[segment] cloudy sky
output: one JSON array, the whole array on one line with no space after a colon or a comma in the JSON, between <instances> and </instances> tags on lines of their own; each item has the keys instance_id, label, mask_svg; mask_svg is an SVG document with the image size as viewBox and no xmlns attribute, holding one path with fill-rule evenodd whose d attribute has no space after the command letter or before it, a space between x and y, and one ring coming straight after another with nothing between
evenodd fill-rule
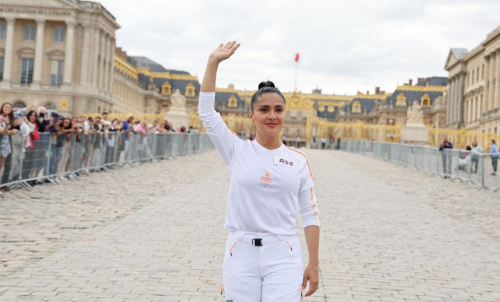
<instances>
[{"instance_id":1,"label":"cloudy sky","mask_svg":"<svg viewBox=\"0 0 500 302\"><path fill-rule=\"evenodd\" d=\"M232 40L240 42L242 46L230 60L222 63L219 72L217 87L225 87L232 83L239 89L255 90L260 81L270 78L283 91L294 90L295 53L300 53L297 81L298 89L306 93L319 86L325 94L354 94L358 91L374 90L374 86L381 86L382 90L390 91L410 78L447 75L444 66L450 47L463 47L469 50L479 45L491 31L500 26L500 0L459 0L325 1L309 0L305 1L265 0L240 1L186 0L179 1L161 0L99 0L116 18L121 27L117 34L117 45L125 49L131 56L146 56L167 68L184 70L202 79L208 55L220 43Z\"/></svg>"}]
</instances>

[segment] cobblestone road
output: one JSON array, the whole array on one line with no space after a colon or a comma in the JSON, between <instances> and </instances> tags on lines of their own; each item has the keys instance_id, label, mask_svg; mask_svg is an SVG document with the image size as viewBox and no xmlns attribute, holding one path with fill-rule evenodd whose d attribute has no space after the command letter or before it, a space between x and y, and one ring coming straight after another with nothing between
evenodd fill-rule
<instances>
[{"instance_id":1,"label":"cobblestone road","mask_svg":"<svg viewBox=\"0 0 500 302\"><path fill-rule=\"evenodd\" d=\"M102 172L80 181L68 181L59 187L41 186L34 192L16 191L0 201L0 301L225 301L220 294L223 248L227 234L223 227L228 188L228 172L214 150L204 154L108 173ZM500 301L500 215L498 195L491 192L478 192L466 187L362 156L333 151L307 150L317 182L317 194L322 220L320 254L321 286L317 293L304 301L343 301L362 300L395 301ZM307 253L301 231L304 253Z\"/></svg>"}]
</instances>

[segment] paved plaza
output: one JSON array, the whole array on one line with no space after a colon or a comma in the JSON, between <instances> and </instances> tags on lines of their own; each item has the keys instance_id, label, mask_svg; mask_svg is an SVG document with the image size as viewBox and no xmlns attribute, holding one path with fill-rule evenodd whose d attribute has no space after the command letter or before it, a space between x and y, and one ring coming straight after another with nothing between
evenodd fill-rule
<instances>
[{"instance_id":1,"label":"paved plaza","mask_svg":"<svg viewBox=\"0 0 500 302\"><path fill-rule=\"evenodd\" d=\"M227 232L223 226L229 183L229 172L215 151L132 168L128 167L110 173L102 172L77 180L65 181L61 186L39 186L32 192L17 190L0 200L0 301L226 301L220 294L223 255ZM316 190L321 218L320 265L320 290L303 301L341 301L364 300L389 301L500 301L500 195L489 191L476 191L471 187L363 156L335 151L305 150L309 157L317 183ZM307 256L304 235L300 230L303 252Z\"/></svg>"}]
</instances>

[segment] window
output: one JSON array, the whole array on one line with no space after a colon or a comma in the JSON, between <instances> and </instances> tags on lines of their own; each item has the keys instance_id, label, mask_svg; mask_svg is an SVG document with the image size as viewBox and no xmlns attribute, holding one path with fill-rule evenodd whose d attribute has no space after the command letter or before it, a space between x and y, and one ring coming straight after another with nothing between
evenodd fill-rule
<instances>
[{"instance_id":1,"label":"window","mask_svg":"<svg viewBox=\"0 0 500 302\"><path fill-rule=\"evenodd\" d=\"M6 37L6 23L0 23L0 39L5 39Z\"/></svg>"},{"instance_id":2,"label":"window","mask_svg":"<svg viewBox=\"0 0 500 302\"><path fill-rule=\"evenodd\" d=\"M36 29L35 25L25 25L25 32L24 39L27 40L35 40L35 35Z\"/></svg>"},{"instance_id":3,"label":"window","mask_svg":"<svg viewBox=\"0 0 500 302\"><path fill-rule=\"evenodd\" d=\"M427 93L425 94L424 94L421 100L421 106L424 107L429 107L430 105L431 100L429 95Z\"/></svg>"},{"instance_id":4,"label":"window","mask_svg":"<svg viewBox=\"0 0 500 302\"><path fill-rule=\"evenodd\" d=\"M477 67L476 76L477 76L476 81L477 83L479 80L479 74L480 76L479 71L479 67Z\"/></svg>"},{"instance_id":5,"label":"window","mask_svg":"<svg viewBox=\"0 0 500 302\"><path fill-rule=\"evenodd\" d=\"M357 101L355 101L352 106L352 113L361 113L361 104Z\"/></svg>"},{"instance_id":6,"label":"window","mask_svg":"<svg viewBox=\"0 0 500 302\"><path fill-rule=\"evenodd\" d=\"M475 76L474 78L475 72L473 69L472 73L472 77L471 75L472 80L472 84L474 84L474 80Z\"/></svg>"},{"instance_id":7,"label":"window","mask_svg":"<svg viewBox=\"0 0 500 302\"><path fill-rule=\"evenodd\" d=\"M185 95L188 96L195 96L195 88L193 84L191 83L189 83L186 87Z\"/></svg>"},{"instance_id":8,"label":"window","mask_svg":"<svg viewBox=\"0 0 500 302\"><path fill-rule=\"evenodd\" d=\"M0 57L0 81L3 80L3 73L4 61L4 57Z\"/></svg>"},{"instance_id":9,"label":"window","mask_svg":"<svg viewBox=\"0 0 500 302\"><path fill-rule=\"evenodd\" d=\"M485 67L483 63L482 67L481 71L482 69L481 74L481 79L484 80L484 75Z\"/></svg>"},{"instance_id":10,"label":"window","mask_svg":"<svg viewBox=\"0 0 500 302\"><path fill-rule=\"evenodd\" d=\"M54 35L54 42L64 42L65 34L65 27L61 26L55 26Z\"/></svg>"},{"instance_id":11,"label":"window","mask_svg":"<svg viewBox=\"0 0 500 302\"><path fill-rule=\"evenodd\" d=\"M22 62L21 79L21 83L24 84L28 84L32 83L33 79L33 77L34 59L23 59Z\"/></svg>"},{"instance_id":12,"label":"window","mask_svg":"<svg viewBox=\"0 0 500 302\"><path fill-rule=\"evenodd\" d=\"M229 98L228 103L228 107L237 107L237 98L233 95Z\"/></svg>"},{"instance_id":13,"label":"window","mask_svg":"<svg viewBox=\"0 0 500 302\"><path fill-rule=\"evenodd\" d=\"M401 93L397 96L396 105L397 106L407 106L406 100L406 96L402 93Z\"/></svg>"},{"instance_id":14,"label":"window","mask_svg":"<svg viewBox=\"0 0 500 302\"><path fill-rule=\"evenodd\" d=\"M51 85L53 85L57 86L62 84L62 69L63 61L58 60L54 60L52 61L51 62Z\"/></svg>"},{"instance_id":15,"label":"window","mask_svg":"<svg viewBox=\"0 0 500 302\"><path fill-rule=\"evenodd\" d=\"M165 82L162 87L162 94L171 94L171 86L169 82Z\"/></svg>"}]
</instances>

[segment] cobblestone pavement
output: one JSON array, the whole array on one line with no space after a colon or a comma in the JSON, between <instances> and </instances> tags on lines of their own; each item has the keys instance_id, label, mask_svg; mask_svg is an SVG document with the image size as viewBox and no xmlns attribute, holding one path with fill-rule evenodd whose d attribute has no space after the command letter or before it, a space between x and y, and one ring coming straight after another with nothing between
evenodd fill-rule
<instances>
[{"instance_id":1,"label":"cobblestone pavement","mask_svg":"<svg viewBox=\"0 0 500 302\"><path fill-rule=\"evenodd\" d=\"M0 201L0 301L225 301L220 294L223 248L227 234L223 227L228 188L229 173L214 150L207 153L110 173L102 172L80 181L68 181L60 186L39 186L35 192L16 191ZM363 300L392 301L500 301L500 255L498 195L488 191L480 192L414 171L358 155L331 151L307 150L317 182L317 195L322 221L320 255L321 285L317 293L304 301L340 301ZM303 249L307 253L303 236L300 230ZM472 191L478 199L469 200Z\"/></svg>"}]
</instances>

